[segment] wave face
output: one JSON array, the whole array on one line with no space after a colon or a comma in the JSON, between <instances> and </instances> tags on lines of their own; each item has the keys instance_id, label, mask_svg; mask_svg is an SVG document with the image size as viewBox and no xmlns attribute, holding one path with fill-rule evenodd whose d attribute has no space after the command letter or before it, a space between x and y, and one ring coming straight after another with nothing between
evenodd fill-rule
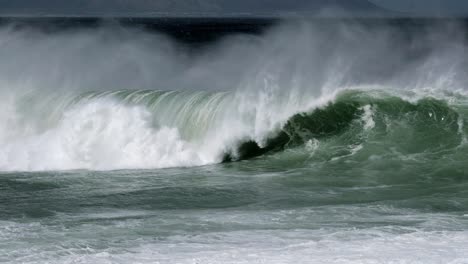
<instances>
[{"instance_id":1,"label":"wave face","mask_svg":"<svg viewBox=\"0 0 468 264\"><path fill-rule=\"evenodd\" d=\"M50 33L23 27L5 26L0 30L1 42L0 84L2 111L0 115L0 171L149 169L153 168L186 167L249 159L261 156L267 158L295 151L295 160L331 160L358 155L369 160L389 154L399 155L401 159L418 156L426 158L449 153L459 158L466 154L466 126L468 101L464 87L464 41L457 38L458 26L444 23L430 33L417 31L408 38L408 29L381 24L375 27L339 24L315 26L305 23L289 23L274 29L262 36L235 36L194 50L164 36L118 25L105 25L95 28ZM391 45L400 45L396 51Z\"/></svg>"},{"instance_id":2,"label":"wave face","mask_svg":"<svg viewBox=\"0 0 468 264\"><path fill-rule=\"evenodd\" d=\"M401 155L434 155L434 153L455 152L461 156L465 155L466 135L465 123L468 109L466 102L468 98L459 95L450 97L450 101L458 103L454 105L449 105L446 100L442 100L431 97L423 97L412 102L378 90L359 91L345 90L337 95L333 102L308 112L298 113L288 119L279 132L268 138L264 146L259 146L253 141L241 143L238 149L238 154L226 159L231 160L235 158L243 159L271 152L283 151L287 149L305 147L304 155L319 156L326 160L352 155L359 151L367 158L391 152Z\"/></svg>"}]
</instances>

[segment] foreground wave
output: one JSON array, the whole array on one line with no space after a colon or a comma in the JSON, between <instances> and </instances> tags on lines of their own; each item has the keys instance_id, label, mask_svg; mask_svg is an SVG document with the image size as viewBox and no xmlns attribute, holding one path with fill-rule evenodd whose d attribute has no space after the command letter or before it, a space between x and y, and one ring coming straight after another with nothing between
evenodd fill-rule
<instances>
[{"instance_id":1,"label":"foreground wave","mask_svg":"<svg viewBox=\"0 0 468 264\"><path fill-rule=\"evenodd\" d=\"M422 157L450 155L466 155L467 129L464 125L468 114L468 97L452 92L385 92L381 89L346 89L318 99L310 98L310 104L294 105L290 102L281 103L292 105L287 113L273 113L270 105L252 108L242 104L246 98L236 93L191 92L137 91L128 90L51 96L34 93L28 93L12 101L9 107L12 112L5 114L0 131L0 140L3 147L0 153L0 170L59 170L82 169L104 170L113 169L137 169L193 166L249 159L260 156L283 152L288 149L295 150L297 159L309 158L331 160L354 155L360 153L369 159L390 153L397 153L404 159L411 155L418 155Z\"/></svg>"}]
</instances>

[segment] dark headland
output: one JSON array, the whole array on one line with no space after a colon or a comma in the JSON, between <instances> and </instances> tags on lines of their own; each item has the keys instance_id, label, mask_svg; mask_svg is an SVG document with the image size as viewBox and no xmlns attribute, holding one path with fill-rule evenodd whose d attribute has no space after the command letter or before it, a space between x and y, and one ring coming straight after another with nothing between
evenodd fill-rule
<instances>
[{"instance_id":1,"label":"dark headland","mask_svg":"<svg viewBox=\"0 0 468 264\"><path fill-rule=\"evenodd\" d=\"M415 31L428 30L434 27L451 24L459 27L466 37L468 33L468 18L426 18L422 17L414 18L397 17L373 18L364 17L344 18L324 18L284 17L81 17L77 16L63 17L51 17L47 16L41 17L5 17L0 17L0 26L8 25L14 30L29 28L47 33L52 33L82 29L91 29L103 26L122 26L126 28L133 28L162 33L171 37L180 42L189 44L208 43L219 39L225 36L235 34L248 34L259 35L276 25L286 21L294 22L305 21L312 23L316 26L331 29L339 25L345 25L356 24L368 28L390 27L396 29L410 38Z\"/></svg>"},{"instance_id":2,"label":"dark headland","mask_svg":"<svg viewBox=\"0 0 468 264\"><path fill-rule=\"evenodd\" d=\"M208 18L195 17L189 18L176 17L150 18L132 17L118 18L108 17L104 18L98 17L2 17L0 20L0 25L5 25L9 24L16 28L27 28L36 29L51 33L59 31L63 31L79 29L87 29L94 28L105 25L118 25L128 27L143 29L149 31L160 32L170 36L181 42L190 43L199 43L210 42L227 35L239 33L242 34L260 34L280 21L278 18Z\"/></svg>"}]
</instances>

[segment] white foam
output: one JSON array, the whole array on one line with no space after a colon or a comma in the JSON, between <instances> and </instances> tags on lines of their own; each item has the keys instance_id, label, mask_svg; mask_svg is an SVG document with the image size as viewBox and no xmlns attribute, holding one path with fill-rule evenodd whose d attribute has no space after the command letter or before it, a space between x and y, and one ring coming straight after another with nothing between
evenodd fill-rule
<instances>
[{"instance_id":1,"label":"white foam","mask_svg":"<svg viewBox=\"0 0 468 264\"><path fill-rule=\"evenodd\" d=\"M28 126L16 127L17 136L9 136L7 141L1 142L2 147L0 151L0 170L56 170L89 169L101 170L131 168L157 168L179 166L193 166L206 164L214 161L215 157L205 155L194 145L181 139L178 129L174 127L162 127L154 128L150 126L151 122L150 114L141 107L134 107L122 105L105 100L97 100L78 105L66 111L56 126L48 128L44 132L26 133ZM0 132L4 134L15 128L3 126Z\"/></svg>"},{"instance_id":2,"label":"white foam","mask_svg":"<svg viewBox=\"0 0 468 264\"><path fill-rule=\"evenodd\" d=\"M305 147L307 151L309 151L311 156L313 156L319 147L320 145L320 141L314 138L306 142Z\"/></svg>"},{"instance_id":3,"label":"white foam","mask_svg":"<svg viewBox=\"0 0 468 264\"><path fill-rule=\"evenodd\" d=\"M365 130L369 130L375 127L375 122L373 118L374 113L373 112L371 105L367 105L361 108L364 112L362 115L361 120L363 121Z\"/></svg>"},{"instance_id":4,"label":"white foam","mask_svg":"<svg viewBox=\"0 0 468 264\"><path fill-rule=\"evenodd\" d=\"M394 263L409 264L468 263L468 253L465 248L468 241L468 232L418 232L406 234L392 234L374 230L355 230L332 232L301 230L293 231L248 231L225 233L214 233L189 237L179 236L173 237L166 241L145 243L135 248L101 250L83 249L70 249L61 251L61 257L47 258L48 254L25 257L22 263L35 263L39 262L56 263L174 263L182 264L205 263L340 263Z\"/></svg>"}]
</instances>

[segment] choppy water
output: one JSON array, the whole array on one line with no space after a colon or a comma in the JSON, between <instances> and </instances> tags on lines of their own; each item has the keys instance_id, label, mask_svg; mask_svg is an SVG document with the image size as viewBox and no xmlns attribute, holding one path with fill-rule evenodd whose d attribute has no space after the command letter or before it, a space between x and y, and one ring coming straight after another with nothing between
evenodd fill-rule
<instances>
[{"instance_id":1,"label":"choppy water","mask_svg":"<svg viewBox=\"0 0 468 264\"><path fill-rule=\"evenodd\" d=\"M195 52L157 35L126 28L107 27L69 32L40 33L35 30L4 28L1 32L0 54L11 63L0 62L2 112L0 118L0 262L17 263L468 263L468 125L468 96L464 85L465 43L455 36L461 29L453 24L445 31L415 33L414 37L395 40L402 30L380 25L377 29L339 24L330 31L310 25L286 26L260 36L246 36L229 39ZM386 46L390 35L394 45L400 44L399 50ZM330 38L342 41L331 46ZM42 66L49 60L49 69Z\"/></svg>"}]
</instances>

